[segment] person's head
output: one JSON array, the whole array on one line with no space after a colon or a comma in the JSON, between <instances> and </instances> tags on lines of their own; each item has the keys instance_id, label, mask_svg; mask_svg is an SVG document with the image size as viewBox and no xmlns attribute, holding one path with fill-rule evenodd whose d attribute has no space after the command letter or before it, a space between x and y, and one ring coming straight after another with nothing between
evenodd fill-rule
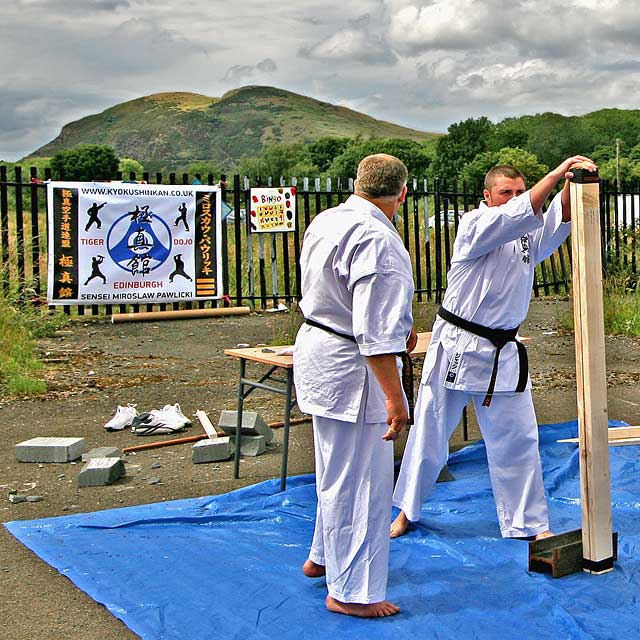
<instances>
[{"instance_id":1,"label":"person's head","mask_svg":"<svg viewBox=\"0 0 640 640\"><path fill-rule=\"evenodd\" d=\"M406 194L406 184L409 172L403 162L394 156L386 154L375 154L364 157L358 166L354 190L355 194L373 202L390 218L404 201Z\"/></svg>"},{"instance_id":2,"label":"person's head","mask_svg":"<svg viewBox=\"0 0 640 640\"><path fill-rule=\"evenodd\" d=\"M499 165L489 170L485 176L483 193L485 201L488 206L498 206L504 204L514 197L518 196L525 192L525 179L522 173L517 169L510 165Z\"/></svg>"}]
</instances>

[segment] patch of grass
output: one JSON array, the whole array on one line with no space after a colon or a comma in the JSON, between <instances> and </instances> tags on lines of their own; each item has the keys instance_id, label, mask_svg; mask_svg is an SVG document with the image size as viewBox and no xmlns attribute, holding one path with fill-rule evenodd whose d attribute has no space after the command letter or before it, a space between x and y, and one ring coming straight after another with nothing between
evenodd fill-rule
<instances>
[{"instance_id":1,"label":"patch of grass","mask_svg":"<svg viewBox=\"0 0 640 640\"><path fill-rule=\"evenodd\" d=\"M640 337L640 292L637 286L637 274L632 273L630 267L614 263L610 268L608 275L603 284L603 312L605 333L611 335L625 335L633 337ZM573 331L574 327L573 312L567 312L559 318L560 326L567 331Z\"/></svg>"},{"instance_id":2,"label":"patch of grass","mask_svg":"<svg viewBox=\"0 0 640 640\"><path fill-rule=\"evenodd\" d=\"M33 378L25 375L17 374L9 379L6 385L6 390L9 395L35 395L43 393L48 389L45 381Z\"/></svg>"},{"instance_id":3,"label":"patch of grass","mask_svg":"<svg viewBox=\"0 0 640 640\"><path fill-rule=\"evenodd\" d=\"M0 294L0 389L4 394L15 395L31 395L46 392L46 384L39 375L43 366L37 354L35 342L37 338L50 335L67 321L61 314L49 314L48 310L35 307L28 302L18 304L18 296L14 293Z\"/></svg>"},{"instance_id":4,"label":"patch of grass","mask_svg":"<svg viewBox=\"0 0 640 640\"><path fill-rule=\"evenodd\" d=\"M283 318L280 318L278 322L274 324L273 331L273 339L272 344L280 346L283 345L293 345L298 331L303 321L303 316L297 309L297 305L293 305Z\"/></svg>"},{"instance_id":5,"label":"patch of grass","mask_svg":"<svg viewBox=\"0 0 640 640\"><path fill-rule=\"evenodd\" d=\"M616 291L605 292L604 301L604 316L605 332L612 334L621 334L636 337L640 337L640 294L637 290L624 292Z\"/></svg>"}]
</instances>

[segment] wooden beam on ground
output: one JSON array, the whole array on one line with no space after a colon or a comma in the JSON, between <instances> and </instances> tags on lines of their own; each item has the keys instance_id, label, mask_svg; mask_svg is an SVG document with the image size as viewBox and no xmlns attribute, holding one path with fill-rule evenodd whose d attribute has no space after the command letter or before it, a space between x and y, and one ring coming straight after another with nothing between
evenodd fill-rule
<instances>
[{"instance_id":1,"label":"wooden beam on ground","mask_svg":"<svg viewBox=\"0 0 640 640\"><path fill-rule=\"evenodd\" d=\"M214 426L211 422L205 411L201 410L197 410L195 414L201 424L209 439L213 440L217 438L218 434Z\"/></svg>"},{"instance_id":2,"label":"wooden beam on ground","mask_svg":"<svg viewBox=\"0 0 640 640\"><path fill-rule=\"evenodd\" d=\"M123 453L127 453L159 448L181 444L196 442L208 438L208 434L201 434L199 435L182 437L169 440L149 442L144 444L122 448Z\"/></svg>"},{"instance_id":3,"label":"wooden beam on ground","mask_svg":"<svg viewBox=\"0 0 640 640\"><path fill-rule=\"evenodd\" d=\"M120 313L112 314L111 319L112 324L127 322L158 321L167 320L187 319L209 317L217 317L237 315L246 315L250 314L250 307L219 307L221 308L197 309L173 310L130 313Z\"/></svg>"},{"instance_id":4,"label":"wooden beam on ground","mask_svg":"<svg viewBox=\"0 0 640 640\"><path fill-rule=\"evenodd\" d=\"M608 423L602 282L601 241L598 174L579 168L571 170L574 174L570 187L572 227L571 238L572 250L573 290L579 435L582 518L583 569L591 573L602 573L612 570L613 564L611 500L608 437Z\"/></svg>"},{"instance_id":5,"label":"wooden beam on ground","mask_svg":"<svg viewBox=\"0 0 640 640\"><path fill-rule=\"evenodd\" d=\"M636 444L640 443L640 427L636 426L629 426L627 427L623 427L609 428L607 432L609 446L621 446L629 444ZM568 438L556 440L559 443L579 443L579 438Z\"/></svg>"}]
</instances>

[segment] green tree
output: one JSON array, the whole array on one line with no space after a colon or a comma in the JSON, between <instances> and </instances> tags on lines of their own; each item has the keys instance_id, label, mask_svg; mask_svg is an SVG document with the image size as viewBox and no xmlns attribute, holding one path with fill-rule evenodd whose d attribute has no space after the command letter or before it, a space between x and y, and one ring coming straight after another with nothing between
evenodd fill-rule
<instances>
[{"instance_id":1,"label":"green tree","mask_svg":"<svg viewBox=\"0 0 640 640\"><path fill-rule=\"evenodd\" d=\"M96 179L111 179L115 177L119 165L119 161L112 147L105 145L83 144L71 148L58 153L51 160L51 167L55 177L59 179L63 175L66 180L73 180L84 181Z\"/></svg>"},{"instance_id":2,"label":"green tree","mask_svg":"<svg viewBox=\"0 0 640 640\"><path fill-rule=\"evenodd\" d=\"M262 156L246 158L241 161L237 169L237 173L253 178L259 176L264 179L270 176L277 180L280 176L288 177L293 176L301 177L318 173L318 167L314 165L311 159L308 146L302 143L279 143L265 147Z\"/></svg>"},{"instance_id":3,"label":"green tree","mask_svg":"<svg viewBox=\"0 0 640 640\"><path fill-rule=\"evenodd\" d=\"M465 166L460 176L461 180L469 185L476 185L482 189L484 177L488 170L497 165L512 165L522 172L528 185L533 185L549 172L547 165L540 163L537 157L533 154L520 148L505 147L497 151L489 151L478 154L472 161Z\"/></svg>"},{"instance_id":4,"label":"green tree","mask_svg":"<svg viewBox=\"0 0 640 640\"><path fill-rule=\"evenodd\" d=\"M620 168L620 178L621 182L628 182L640 179L640 161L625 157L621 157L619 162ZM615 183L617 179L617 164L615 157L598 165L598 173L601 178Z\"/></svg>"},{"instance_id":5,"label":"green tree","mask_svg":"<svg viewBox=\"0 0 640 640\"><path fill-rule=\"evenodd\" d=\"M139 179L144 172L144 168L142 164L136 160L131 158L121 158L118 165L118 170L122 173L123 177L128 178L130 173L134 172Z\"/></svg>"},{"instance_id":6,"label":"green tree","mask_svg":"<svg viewBox=\"0 0 640 640\"><path fill-rule=\"evenodd\" d=\"M342 153L334 159L329 168L330 175L344 178L355 177L358 164L365 156L378 153L386 153L397 157L405 163L410 175L420 178L425 176L432 159L428 150L420 143L406 139L396 138L382 138L366 140L353 140Z\"/></svg>"},{"instance_id":7,"label":"green tree","mask_svg":"<svg viewBox=\"0 0 640 640\"><path fill-rule=\"evenodd\" d=\"M484 116L476 119L472 118L451 125L448 129L448 134L438 139L436 150L437 154L430 173L435 176L451 180L457 178L465 166L475 158L478 154L489 150L489 146L494 134L495 125Z\"/></svg>"},{"instance_id":8,"label":"green tree","mask_svg":"<svg viewBox=\"0 0 640 640\"><path fill-rule=\"evenodd\" d=\"M580 117L567 117L553 113L545 113L532 116L525 116L520 119L528 134L526 149L536 155L543 162L549 166L556 166L566 158L577 153L587 155L598 145L598 136L590 122Z\"/></svg>"},{"instance_id":9,"label":"green tree","mask_svg":"<svg viewBox=\"0 0 640 640\"><path fill-rule=\"evenodd\" d=\"M608 146L599 145L596 149L592 151L589 155L597 164L602 164L616 157L616 150L615 145L606 145Z\"/></svg>"},{"instance_id":10,"label":"green tree","mask_svg":"<svg viewBox=\"0 0 640 640\"><path fill-rule=\"evenodd\" d=\"M344 152L348 145L354 141L350 138L322 137L309 145L309 152L312 163L317 166L320 172L326 172L335 158Z\"/></svg>"},{"instance_id":11,"label":"green tree","mask_svg":"<svg viewBox=\"0 0 640 640\"><path fill-rule=\"evenodd\" d=\"M496 151L506 147L519 148L526 149L529 136L528 132L523 125L520 119L516 118L507 118L496 125L491 136L488 141L488 149Z\"/></svg>"},{"instance_id":12,"label":"green tree","mask_svg":"<svg viewBox=\"0 0 640 640\"><path fill-rule=\"evenodd\" d=\"M185 167L181 167L176 173L180 174L183 173L187 173L192 179L197 174L201 176L205 181L210 173L213 177L215 182L223 172L218 164L212 160L203 160L201 161L194 162Z\"/></svg>"}]
</instances>

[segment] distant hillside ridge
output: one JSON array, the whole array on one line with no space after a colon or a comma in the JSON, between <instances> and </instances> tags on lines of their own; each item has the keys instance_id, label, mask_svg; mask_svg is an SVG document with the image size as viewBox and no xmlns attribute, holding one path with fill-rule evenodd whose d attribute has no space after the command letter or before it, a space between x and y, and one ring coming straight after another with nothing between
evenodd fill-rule
<instances>
[{"instance_id":1,"label":"distant hillside ridge","mask_svg":"<svg viewBox=\"0 0 640 640\"><path fill-rule=\"evenodd\" d=\"M65 125L55 139L28 156L47 157L79 144L106 144L112 146L118 156L138 159L148 169L177 166L203 160L213 160L226 170L235 167L242 157L259 155L265 145L276 143L311 142L323 136L405 138L420 142L432 139L442 134L415 130L373 118L353 110L269 86L246 86L226 93L220 98L185 92L161 93L146 96L113 106L98 114L88 116Z\"/></svg>"}]
</instances>

